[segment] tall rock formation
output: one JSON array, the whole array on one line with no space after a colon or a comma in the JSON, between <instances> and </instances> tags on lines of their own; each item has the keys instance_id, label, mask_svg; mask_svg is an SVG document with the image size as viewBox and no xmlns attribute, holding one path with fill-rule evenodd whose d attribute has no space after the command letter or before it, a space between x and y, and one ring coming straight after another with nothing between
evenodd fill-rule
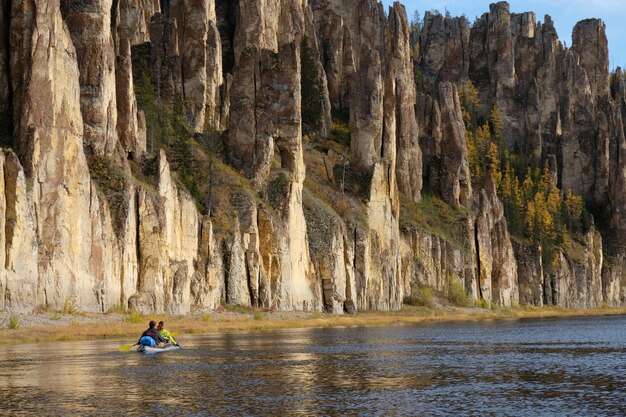
<instances>
[{"instance_id":1,"label":"tall rock formation","mask_svg":"<svg viewBox=\"0 0 626 417\"><path fill-rule=\"evenodd\" d=\"M62 17L59 2L44 2L33 3L34 10L25 4L13 8L13 70L24 69L22 79L15 82L15 100L19 102L20 112L15 114L19 132L15 140L30 181L36 185L21 191L27 193L33 207L34 231L37 241L38 289L36 303L61 308L68 303L79 303L89 309L99 310L103 288L114 285L114 271L105 262L110 260L113 236L102 235L98 227L109 222L110 218L100 219L100 205L91 182L83 148L83 123L79 86L80 74L70 33ZM33 253L20 253L15 256L32 259ZM24 236L14 236L13 239L30 239Z\"/></svg>"},{"instance_id":2,"label":"tall rock formation","mask_svg":"<svg viewBox=\"0 0 626 417\"><path fill-rule=\"evenodd\" d=\"M120 39L128 40L133 45L138 45L150 41L150 30L149 28L150 20L156 13L160 12L160 0L119 0L119 14L120 18L119 29L119 33Z\"/></svg>"},{"instance_id":3,"label":"tall rock formation","mask_svg":"<svg viewBox=\"0 0 626 417\"><path fill-rule=\"evenodd\" d=\"M480 299L503 306L510 306L519 304L519 296L517 266L504 212L504 208L497 196L495 186L492 179L488 177L485 186L476 197L476 206L478 211L474 227L476 251L477 287Z\"/></svg>"},{"instance_id":4,"label":"tall rock formation","mask_svg":"<svg viewBox=\"0 0 626 417\"><path fill-rule=\"evenodd\" d=\"M4 0L0 2L0 19L3 29L0 33L0 129L3 133L0 136L0 141L4 144L9 144L12 132L11 95L11 88L9 76L9 63L10 59L9 40L10 12L9 3Z\"/></svg>"},{"instance_id":5,"label":"tall rock formation","mask_svg":"<svg viewBox=\"0 0 626 417\"><path fill-rule=\"evenodd\" d=\"M440 188L443 199L449 204L455 207L469 207L472 192L471 183L471 178L467 156L467 149L465 141L465 129L457 89L452 83L440 83L439 88L439 96L441 112L441 127L442 137L440 145L441 154L439 155L440 161Z\"/></svg>"},{"instance_id":6,"label":"tall rock formation","mask_svg":"<svg viewBox=\"0 0 626 417\"><path fill-rule=\"evenodd\" d=\"M83 119L83 140L88 156L107 156L112 157L118 150L117 131L117 116L115 66L115 54L111 24L112 20L111 14L112 0L98 1L67 0L62 2L62 12L65 23L70 32L73 44L76 49L80 78L81 112Z\"/></svg>"},{"instance_id":7,"label":"tall rock formation","mask_svg":"<svg viewBox=\"0 0 626 417\"><path fill-rule=\"evenodd\" d=\"M384 142L396 141L396 174L399 191L416 201L421 200L422 178L422 157L419 141L418 129L415 111L416 97L413 69L410 50L408 19L404 7L397 2L390 9L388 20L388 41L389 61L386 73L385 111L387 118L385 133L390 138Z\"/></svg>"},{"instance_id":8,"label":"tall rock formation","mask_svg":"<svg viewBox=\"0 0 626 417\"><path fill-rule=\"evenodd\" d=\"M626 149L626 83L620 70L609 79L605 27L599 20L586 20L575 26L571 50L560 44L550 17L540 24L532 13L510 14L508 3L497 3L471 26L466 20L427 13L421 33L411 35L405 8L396 2L387 12L375 0L246 0L92 1L62 0L0 1L0 214L0 310L29 311L38 306L105 312L114 306L180 314L230 303L286 310L324 310L335 313L402 308L403 298L424 285L444 295L461 285L470 298L509 307L518 303L583 308L623 304L626 299L623 238L626 234L626 172L622 156ZM482 119L497 106L511 150L548 163L559 189L583 194L601 232L615 231L603 238L590 223L576 239L557 247L555 264L543 262L542 251L523 239L512 241L494 178L471 179L460 93L470 79L477 88ZM303 64L305 58L320 94L319 120L303 130ZM416 92L412 39L419 41L418 88Z\"/></svg>"}]
</instances>

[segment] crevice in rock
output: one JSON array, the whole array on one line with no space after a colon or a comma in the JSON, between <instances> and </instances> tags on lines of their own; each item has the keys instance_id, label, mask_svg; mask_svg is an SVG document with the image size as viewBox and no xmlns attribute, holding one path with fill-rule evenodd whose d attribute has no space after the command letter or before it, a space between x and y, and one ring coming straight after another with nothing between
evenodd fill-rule
<instances>
[{"instance_id":1,"label":"crevice in rock","mask_svg":"<svg viewBox=\"0 0 626 417\"><path fill-rule=\"evenodd\" d=\"M353 263L353 269L356 277L357 261L357 230L355 226L354 231L354 246Z\"/></svg>"},{"instance_id":2,"label":"crevice in rock","mask_svg":"<svg viewBox=\"0 0 626 417\"><path fill-rule=\"evenodd\" d=\"M381 139L380 152L380 156L381 160L384 160L384 155L385 155L384 151L385 145L386 123L383 122L382 129Z\"/></svg>"},{"instance_id":3,"label":"crevice in rock","mask_svg":"<svg viewBox=\"0 0 626 417\"><path fill-rule=\"evenodd\" d=\"M475 222L474 231L475 246L476 254L476 276L479 299L483 300L483 296L481 282L481 268L480 249L478 231L478 222Z\"/></svg>"},{"instance_id":4,"label":"crevice in rock","mask_svg":"<svg viewBox=\"0 0 626 417\"><path fill-rule=\"evenodd\" d=\"M110 24L114 50L117 52L119 51L119 43L117 27L118 25L119 0L112 0L111 13L111 20Z\"/></svg>"},{"instance_id":5,"label":"crevice in rock","mask_svg":"<svg viewBox=\"0 0 626 417\"><path fill-rule=\"evenodd\" d=\"M226 241L222 239L221 245L224 269L224 300L227 304L230 302L228 294L229 294L229 282L230 270L231 264L230 266L231 250L233 248L229 248Z\"/></svg>"},{"instance_id":6,"label":"crevice in rock","mask_svg":"<svg viewBox=\"0 0 626 417\"><path fill-rule=\"evenodd\" d=\"M251 266L248 257L248 252L247 249L244 257L246 276L247 285L248 289L248 293L251 301L251 305L252 307L256 307L256 298L254 294L252 283L252 279Z\"/></svg>"},{"instance_id":7,"label":"crevice in rock","mask_svg":"<svg viewBox=\"0 0 626 417\"><path fill-rule=\"evenodd\" d=\"M170 16L169 10L170 4L170 0L160 0L160 10L162 14L169 18Z\"/></svg>"},{"instance_id":8,"label":"crevice in rock","mask_svg":"<svg viewBox=\"0 0 626 417\"><path fill-rule=\"evenodd\" d=\"M232 73L235 62L234 47L234 40L236 24L236 18L238 6L238 0L216 0L215 4L218 32L219 30L221 44L222 56L222 71L224 76L229 73Z\"/></svg>"},{"instance_id":9,"label":"crevice in rock","mask_svg":"<svg viewBox=\"0 0 626 417\"><path fill-rule=\"evenodd\" d=\"M253 122L255 127L254 132L254 145L252 150L253 156L251 163L252 167L251 173L255 173L257 166L256 162L257 160L258 139L259 125L257 109L258 111L258 105L257 101L259 97L259 87L257 84L257 73L256 69L253 76L254 96L254 120ZM256 64L258 68L258 72L261 77L262 71L260 59L257 60ZM260 55L257 55L257 58L260 58Z\"/></svg>"},{"instance_id":10,"label":"crevice in rock","mask_svg":"<svg viewBox=\"0 0 626 417\"><path fill-rule=\"evenodd\" d=\"M137 264L138 268L137 275L138 276L137 289L141 288L140 282L141 276L141 267L142 255L140 241L141 243L140 224L140 220L139 197L139 190L136 190L135 195L135 205L134 209L135 213L135 245Z\"/></svg>"},{"instance_id":11,"label":"crevice in rock","mask_svg":"<svg viewBox=\"0 0 626 417\"><path fill-rule=\"evenodd\" d=\"M186 16L187 10L183 3L182 22L178 22L179 28L182 26L182 39L179 39L179 54L181 58L180 61L181 85L181 92L184 103L186 96L185 82L186 78L185 71L185 60L184 58L186 54L185 50L186 44L186 35L187 30L186 25ZM168 18L169 16L169 7L168 9Z\"/></svg>"}]
</instances>

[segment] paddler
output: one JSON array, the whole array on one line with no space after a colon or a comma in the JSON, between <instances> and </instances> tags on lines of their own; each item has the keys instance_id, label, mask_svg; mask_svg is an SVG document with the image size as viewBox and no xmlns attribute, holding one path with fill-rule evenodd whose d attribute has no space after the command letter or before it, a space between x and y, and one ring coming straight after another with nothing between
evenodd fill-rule
<instances>
[{"instance_id":1,"label":"paddler","mask_svg":"<svg viewBox=\"0 0 626 417\"><path fill-rule=\"evenodd\" d=\"M159 331L160 335L165 341L170 343L176 346L178 346L178 344L174 339L170 332L164 328L164 321L160 321L158 324L157 329Z\"/></svg>"},{"instance_id":2,"label":"paddler","mask_svg":"<svg viewBox=\"0 0 626 417\"><path fill-rule=\"evenodd\" d=\"M152 320L149 323L149 327L142 335L137 344L144 346L156 346L160 343L165 343L164 339L156 328L156 322Z\"/></svg>"}]
</instances>

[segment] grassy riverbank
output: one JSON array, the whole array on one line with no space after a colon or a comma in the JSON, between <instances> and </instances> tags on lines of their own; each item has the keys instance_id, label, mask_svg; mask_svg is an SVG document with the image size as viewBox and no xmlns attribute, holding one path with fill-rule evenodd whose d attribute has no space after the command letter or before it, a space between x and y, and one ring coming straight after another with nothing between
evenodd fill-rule
<instances>
[{"instance_id":1,"label":"grassy riverbank","mask_svg":"<svg viewBox=\"0 0 626 417\"><path fill-rule=\"evenodd\" d=\"M0 315L0 344L7 344L80 340L113 339L132 341L144 330L149 319L165 319L169 330L181 332L180 341L195 334L229 331L271 330L276 329L367 326L398 325L407 325L434 322L492 320L586 316L626 314L626 308L604 308L588 310L578 310L549 307L538 308L526 307L489 309L448 307L444 308L408 307L396 312L360 312L354 316L346 315L331 315L315 312L311 313L299 312L274 312L236 307L232 307L219 312L182 316L155 315L148 317L130 313L87 314L83 313L42 312L25 315Z\"/></svg>"}]
</instances>

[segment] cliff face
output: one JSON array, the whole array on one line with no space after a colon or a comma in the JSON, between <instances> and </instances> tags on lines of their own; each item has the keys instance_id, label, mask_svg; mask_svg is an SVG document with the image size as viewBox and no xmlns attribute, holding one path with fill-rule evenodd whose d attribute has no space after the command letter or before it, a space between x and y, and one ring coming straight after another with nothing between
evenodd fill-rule
<instances>
[{"instance_id":1,"label":"cliff face","mask_svg":"<svg viewBox=\"0 0 626 417\"><path fill-rule=\"evenodd\" d=\"M502 114L504 135L511 146L552 162L559 187L585 196L588 204L605 208L619 239L626 232L625 207L626 176L620 152L626 148L624 116L626 89L621 72L609 79L606 36L601 21L587 20L575 26L572 49L562 47L550 19L537 24L533 14L510 15L507 3L497 3L471 27L465 19L428 14L418 34L410 27L404 7L397 2L387 12L375 0L316 0L229 0L109 1L40 0L0 2L0 247L0 310L27 311L37 307L105 311L119 305L145 311L184 313L228 303L287 310L324 310L335 313L402 308L403 299L419 287L428 286L445 295L459 285L471 299L505 306L544 303L578 308L623 304L626 277L621 250L611 243L611 263L607 262L600 234L593 229L584 236L582 256L559 248L554 265L544 266L540 249L512 240L496 178L473 179L462 97L468 79L475 83L483 114L497 104ZM416 38L421 48L417 63L412 60ZM422 74L416 90L415 68Z\"/></svg>"}]
</instances>

